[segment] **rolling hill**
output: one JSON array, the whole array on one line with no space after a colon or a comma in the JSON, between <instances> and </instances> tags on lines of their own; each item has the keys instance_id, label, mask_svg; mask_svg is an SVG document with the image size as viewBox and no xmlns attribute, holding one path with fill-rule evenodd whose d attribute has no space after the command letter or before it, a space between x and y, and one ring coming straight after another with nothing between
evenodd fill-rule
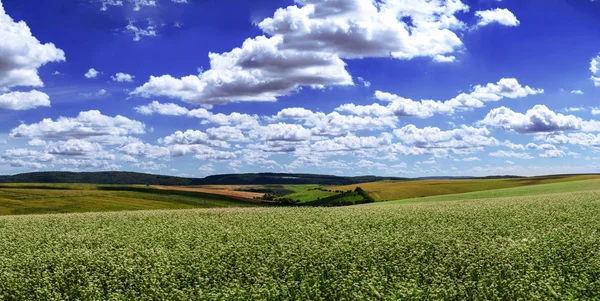
<instances>
[{"instance_id":1,"label":"rolling hill","mask_svg":"<svg viewBox=\"0 0 600 301\"><path fill-rule=\"evenodd\" d=\"M389 177L367 176L348 177L324 175L283 173L259 173L215 175L204 178L189 178L149 174L130 172L119 172L107 171L105 172L40 172L26 173L9 176L0 176L0 183L73 183L96 184L116 184L127 185L136 184L159 185L253 185L276 184L311 184L334 185L347 185L368 182L372 182L388 180L400 181L409 179L396 177Z\"/></svg>"}]
</instances>

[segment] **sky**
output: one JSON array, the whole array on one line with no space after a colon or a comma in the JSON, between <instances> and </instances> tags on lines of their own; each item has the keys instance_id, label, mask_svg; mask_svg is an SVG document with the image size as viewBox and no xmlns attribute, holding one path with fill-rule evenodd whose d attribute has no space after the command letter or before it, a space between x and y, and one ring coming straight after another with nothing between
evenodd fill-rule
<instances>
[{"instance_id":1,"label":"sky","mask_svg":"<svg viewBox=\"0 0 600 301\"><path fill-rule=\"evenodd\" d=\"M261 172L288 172L345 175L373 175L407 177L440 176L534 175L600 172L600 1L580 0L267 0L0 0L0 175L39 171L88 171L119 170L196 177L215 174Z\"/></svg>"}]
</instances>

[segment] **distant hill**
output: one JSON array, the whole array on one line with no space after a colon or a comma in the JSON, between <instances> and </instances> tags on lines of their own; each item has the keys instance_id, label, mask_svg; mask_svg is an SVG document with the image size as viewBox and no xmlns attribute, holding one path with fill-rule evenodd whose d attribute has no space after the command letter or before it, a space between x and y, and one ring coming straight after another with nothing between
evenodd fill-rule
<instances>
[{"instance_id":1,"label":"distant hill","mask_svg":"<svg viewBox=\"0 0 600 301\"><path fill-rule=\"evenodd\" d=\"M0 183L71 183L94 184L138 184L161 185L191 185L194 179L178 177L129 172L110 172L40 172L26 173L9 176L0 176Z\"/></svg>"},{"instance_id":2,"label":"distant hill","mask_svg":"<svg viewBox=\"0 0 600 301\"><path fill-rule=\"evenodd\" d=\"M366 182L373 182L389 180L409 180L405 178L368 176L347 177L324 175L283 173L268 173L234 174L216 175L203 178L189 178L149 174L130 172L116 172L109 171L105 172L40 172L26 173L9 176L0 176L0 183L74 183L97 184L127 184L162 185L251 185L278 184L311 184L334 185L348 185Z\"/></svg>"}]
</instances>

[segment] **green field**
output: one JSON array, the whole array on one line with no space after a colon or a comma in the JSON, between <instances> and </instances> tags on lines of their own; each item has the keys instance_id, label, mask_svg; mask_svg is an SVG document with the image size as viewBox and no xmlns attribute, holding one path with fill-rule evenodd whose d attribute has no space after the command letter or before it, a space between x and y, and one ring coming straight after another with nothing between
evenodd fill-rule
<instances>
[{"instance_id":1,"label":"green field","mask_svg":"<svg viewBox=\"0 0 600 301\"><path fill-rule=\"evenodd\" d=\"M211 208L226 207L255 206L255 204L243 202L226 197L202 193L158 190L143 186L94 185L87 184L0 184L0 215L48 213L94 212L132 210L171 209Z\"/></svg>"},{"instance_id":2,"label":"green field","mask_svg":"<svg viewBox=\"0 0 600 301\"><path fill-rule=\"evenodd\" d=\"M424 180L393 182L389 181L365 183L353 185L330 187L327 189L334 190L352 190L359 186L367 192L372 197L376 200L381 201L398 200L441 195L445 195L510 188L530 186L544 184L567 182L578 181L592 179L600 179L600 175L568 175L564 176L548 176L524 178L479 179L455 180Z\"/></svg>"},{"instance_id":3,"label":"green field","mask_svg":"<svg viewBox=\"0 0 600 301\"><path fill-rule=\"evenodd\" d=\"M276 299L330 300L443 299L447 300L592 299L600 297L600 180L506 189L475 194L366 205L330 208L293 207L287 208L240 208L17 216L0 217L0 300L55 300L59 299L100 300L165 300L214 299L229 300Z\"/></svg>"},{"instance_id":4,"label":"green field","mask_svg":"<svg viewBox=\"0 0 600 301\"><path fill-rule=\"evenodd\" d=\"M305 203L309 202L314 201L320 198L324 198L338 194L335 192L322 190L320 189L325 187L319 185L315 185L309 184L307 185L283 185L283 189L294 192L282 196L283 198L287 198L298 201L298 203Z\"/></svg>"}]
</instances>

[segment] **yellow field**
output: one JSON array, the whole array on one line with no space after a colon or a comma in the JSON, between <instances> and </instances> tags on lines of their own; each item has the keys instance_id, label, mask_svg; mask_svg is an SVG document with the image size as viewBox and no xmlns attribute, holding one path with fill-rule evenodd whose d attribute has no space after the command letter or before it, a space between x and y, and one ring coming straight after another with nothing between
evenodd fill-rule
<instances>
[{"instance_id":1,"label":"yellow field","mask_svg":"<svg viewBox=\"0 0 600 301\"><path fill-rule=\"evenodd\" d=\"M427 180L392 182L380 182L364 183L344 186L328 187L331 190L352 190L359 186L363 189L376 200L380 201L389 200L398 200L422 197L453 194L488 190L519 187L533 185L566 182L593 179L600 179L600 175L575 175L571 176L549 176L525 178L499 179L438 180Z\"/></svg>"}]
</instances>

